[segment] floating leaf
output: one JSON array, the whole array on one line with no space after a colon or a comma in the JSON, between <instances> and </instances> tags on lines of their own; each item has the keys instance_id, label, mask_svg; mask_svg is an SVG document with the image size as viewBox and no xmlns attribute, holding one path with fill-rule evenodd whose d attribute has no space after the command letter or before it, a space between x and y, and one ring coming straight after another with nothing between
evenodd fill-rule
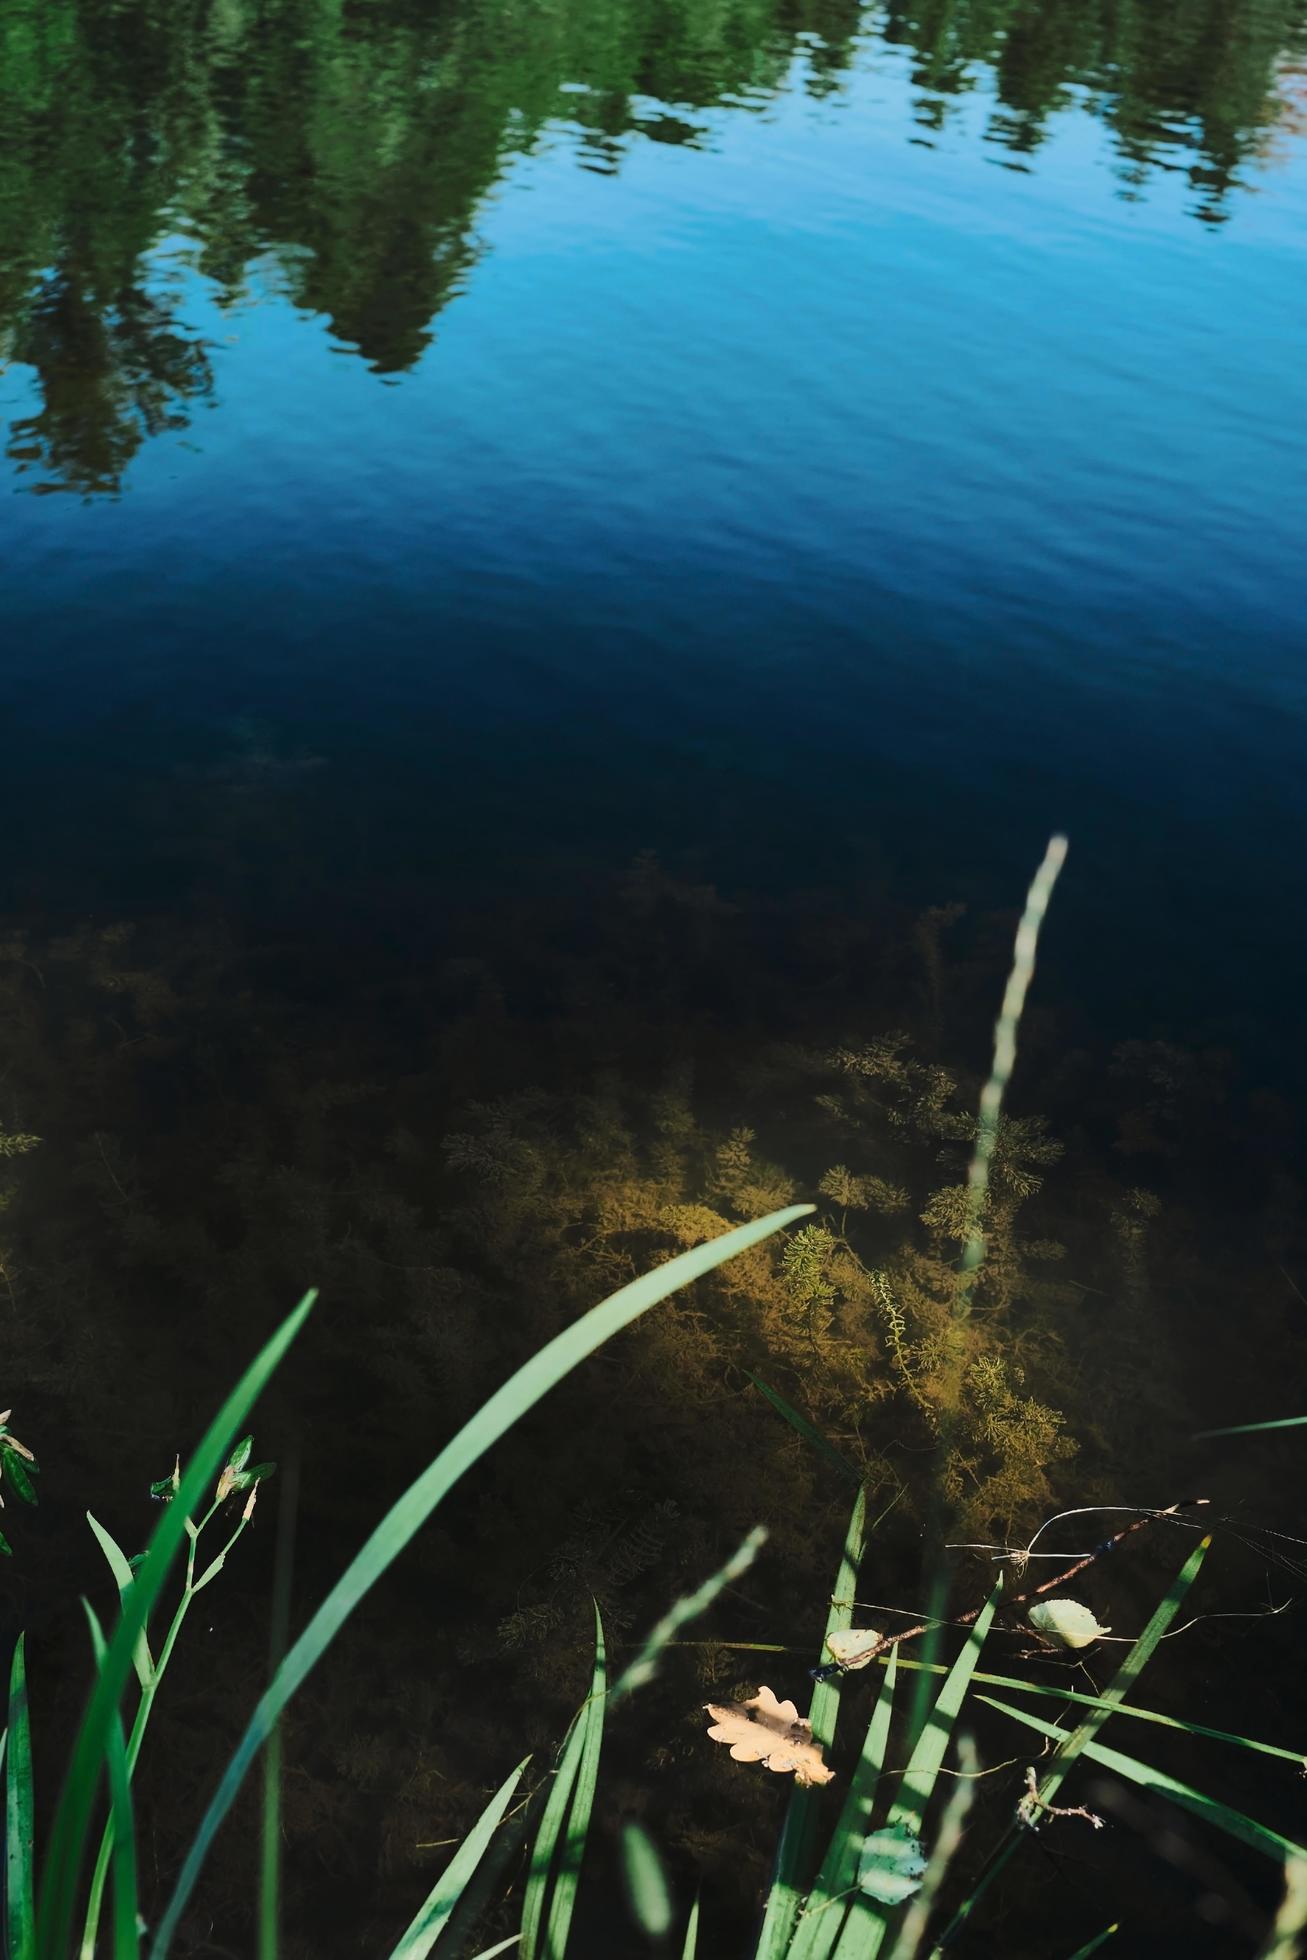
<instances>
[{"instance_id":1,"label":"floating leaf","mask_svg":"<svg viewBox=\"0 0 1307 1960\"><path fill-rule=\"evenodd\" d=\"M1110 1633L1111 1629L1098 1623L1092 1611L1078 1602L1070 1600L1051 1600L1038 1603L1030 1608L1027 1615L1030 1625L1043 1635L1069 1649L1080 1649L1091 1645L1098 1639Z\"/></svg>"},{"instance_id":2,"label":"floating leaf","mask_svg":"<svg viewBox=\"0 0 1307 1960\"><path fill-rule=\"evenodd\" d=\"M909 1824L902 1822L888 1825L865 1838L859 1863L858 1882L861 1889L875 1900L889 1906L898 1906L919 1890L928 1865L920 1840Z\"/></svg>"},{"instance_id":3,"label":"floating leaf","mask_svg":"<svg viewBox=\"0 0 1307 1960\"><path fill-rule=\"evenodd\" d=\"M733 1759L744 1762L760 1762L774 1773L793 1773L797 1784L805 1786L829 1783L834 1774L823 1762L821 1746L813 1741L810 1721L800 1717L793 1701L779 1702L768 1686L761 1686L756 1697L743 1703L728 1706L704 1705L715 1721L707 1733L711 1739L728 1744Z\"/></svg>"},{"instance_id":4,"label":"floating leaf","mask_svg":"<svg viewBox=\"0 0 1307 1960\"><path fill-rule=\"evenodd\" d=\"M826 1636L826 1647L841 1668L850 1671L865 1667L881 1648L882 1635L875 1629L848 1629L832 1632Z\"/></svg>"}]
</instances>

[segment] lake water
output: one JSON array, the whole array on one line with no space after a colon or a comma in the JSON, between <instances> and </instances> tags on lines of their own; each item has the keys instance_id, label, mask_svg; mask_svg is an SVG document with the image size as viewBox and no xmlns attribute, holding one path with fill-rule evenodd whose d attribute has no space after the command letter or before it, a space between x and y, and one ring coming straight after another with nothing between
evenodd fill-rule
<instances>
[{"instance_id":1,"label":"lake water","mask_svg":"<svg viewBox=\"0 0 1307 1960\"><path fill-rule=\"evenodd\" d=\"M1303 298L1307 251L1301 7L1256 0L1211 27L1195 4L1127 16L1050 3L866 15L532 10L218 6L183 23L149 6L6 5L1 9L0 342L9 495L1 533L7 895L17 911L105 913L172 902L197 871L158 819L174 771L314 760L329 785L319 822L348 805L353 885L497 888L552 857L618 865L640 849L687 853L714 879L772 889L875 872L916 897L1015 900L1052 824L1073 838L1058 930L1075 947L1077 984L1132 1032L1288 1028L1307 889ZM323 899L342 909L340 839L322 832Z\"/></svg>"},{"instance_id":2,"label":"lake water","mask_svg":"<svg viewBox=\"0 0 1307 1960\"><path fill-rule=\"evenodd\" d=\"M593 1065L652 1080L691 1047L713 1118L732 1119L726 1054L906 1016L976 1069L1001 984L1005 924L1055 827L1071 837L1036 989L1040 1106L1177 1203L1164 1327L1193 1371L1155 1422L1169 1477L1208 1472L1186 1441L1195 1421L1268 1415L1281 1355L1300 1356L1303 1149L1292 1098L1307 1085L1301 1029L1307 908L1307 7L1302 0L974 0L862 9L846 0L566 1L0 0L0 674L5 1126L48 1139L20 1167L21 1368L64 1478L33 1613L80 1589L83 1487L111 1442L127 1489L146 1432L155 1463L297 1287L331 1269L377 1354L369 1395L398 1397L394 1420L354 1441L348 1496L312 1428L303 1438L309 1576L334 1570L337 1510L352 1541L431 1437L406 1342L349 1262L366 1239L392 1275L456 1267L414 1158L468 1100L581 1079ZM914 914L965 902L952 1021L928 944L925 982L903 980ZM342 1845L364 1828L328 1787L374 1788L356 1762L306 1771L304 1831ZM1148 1110L1117 1136L1107 1083L1113 1043L1153 1040ZM379 1941L412 1874L388 1835L367 1852ZM341 1348L310 1373L324 1421L354 1421ZM801 1174L825 1164L780 1091L754 1085L762 1126L791 1124ZM1226 1197L1239 1232L1186 1264L1177 1247ZM439 1420L503 1376L497 1349L484 1380L464 1355ZM1218 1117L1213 1063L1176 1060L1218 1046L1245 1101ZM505 1615L490 1554L456 1610ZM1231 1297L1262 1312L1255 1370L1228 1324ZM408 1660L427 1635L421 1584L394 1618ZM1192 1953L1236 1951L1220 1918L1185 1935ZM66 1383L79 1381L96 1430L67 1436ZM1094 1170L1063 1201L1089 1246ZM130 1419L108 1386L129 1355L139 1375ZM542 1738L573 1690L549 1684ZM177 1750L208 1763L200 1718ZM371 1188L383 1159L408 1195ZM179 1285L205 1309L178 1321Z\"/></svg>"}]
</instances>

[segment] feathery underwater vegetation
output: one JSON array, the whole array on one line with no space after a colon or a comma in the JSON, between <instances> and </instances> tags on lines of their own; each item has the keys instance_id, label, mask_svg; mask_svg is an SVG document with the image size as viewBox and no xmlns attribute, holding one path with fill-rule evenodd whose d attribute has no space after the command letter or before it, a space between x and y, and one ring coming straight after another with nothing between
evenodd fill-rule
<instances>
[{"instance_id":1,"label":"feathery underwater vegetation","mask_svg":"<svg viewBox=\"0 0 1307 1960\"><path fill-rule=\"evenodd\" d=\"M1049 1832L1102 1827L1089 1805L1057 1801L1080 1759L1177 1806L1286 1870L1284 1901L1262 1951L1288 1955L1307 1921L1307 1848L1224 1797L1218 1743L1282 1770L1286 1787L1303 1772L1303 1751L1135 1706L1134 1687L1190 1600L1214 1536L1192 1507L1078 1506L1072 1515L1127 1510L1127 1521L1089 1551L1063 1554L1014 1541L1015 1522L1045 1513L1054 1495L1047 1468L1067 1456L1057 1413L1018 1393L1023 1363L995 1332L1018 1301L1043 1298L1025 1263L1054 1256L1022 1239L1016 1216L1056 1151L1038 1125L1005 1117L1002 1107L1041 920L1064 849L1055 839L1026 906L978 1123L957 1113L955 1084L893 1042L836 1061L834 1101L863 1166L825 1172L818 1189L841 1207L841 1222L817 1220L738 1130L716 1149L705 1204L667 1200L677 1181L677 1109L656 1134L651 1171L620 1164L592 1222L601 1257L616 1272L655 1217L671 1237L655 1264L559 1331L478 1408L386 1513L300 1633L282 1650L157 1917L143 1921L134 1775L159 1689L196 1596L222 1574L273 1470L238 1433L314 1308L310 1292L249 1365L187 1462L152 1486L162 1508L145 1553L129 1559L100 1521L87 1519L118 1587L117 1620L107 1631L87 1605L94 1680L38 1857L25 1638L14 1644L5 1742L7 1948L12 1960L162 1959L176 1948L189 1902L214 1840L259 1753L275 1741L288 1706L366 1597L468 1471L585 1361L684 1287L713 1278L723 1320L752 1306L763 1332L752 1355L804 1387L808 1414L757 1373L750 1420L778 1422L818 1472L855 1491L806 1717L767 1685L708 1705L712 1735L736 1759L794 1779L756 1941L755 1960L858 1960L967 1950L978 1913L1009 1866ZM768 1537L757 1527L614 1664L611 1633L596 1601L590 1688L552 1763L528 1781L535 1754L487 1768L503 1779L390 1950L393 1958L518 1951L532 1960L582 1953L583 1860L596 1826L605 1737L629 1696L651 1685L689 1625L737 1591ZM938 1573L930 1610L895 1633L854 1633L858 1577L886 1514L911 1506L926 1524L997 1531L1003 1575L970 1610L944 1610ZM902 1213L910 1202L864 1139L872 1106L906 1144L969 1145L970 1165L925 1206L926 1251L905 1242L874 1264L852 1239L847 1212ZM1112 1635L1079 1600L1053 1597L1117 1548L1164 1523L1200 1533L1136 1636ZM651 1953L705 1954L707 1898L679 1917L656 1837L632 1814L617 1847L631 1916ZM482 1170L485 1210L548 1201L529 1147L493 1109L450 1144L455 1161ZM1074 1689L980 1665L1005 1624L1052 1652L1120 1640L1125 1652L1101 1693L1084 1674ZM888 1474L858 1424L858 1402L895 1395L930 1446L934 1490ZM1201 1788L1097 1738L1107 1720L1189 1735L1211 1756ZM258 1919L260 1960L278 1953L279 1757L270 1748ZM18 1495L34 1502L34 1452L11 1435L0 1418L0 1463ZM976 1739L984 1708L1005 1718L1017 1757L984 1765ZM722 1755L715 1799L748 1829L743 1767L727 1769ZM184 1547L185 1576L156 1659L149 1626ZM1008 1794L981 1824L973 1820L981 1778L1008 1773ZM856 1712L854 1674L880 1668L871 1713ZM1087 1924L1080 1953L1094 1951L1118 1929ZM1057 1703L1066 1727L1010 1697ZM748 1642L777 1668L790 1647ZM566 1624L558 1609L535 1618L554 1637ZM127 1734L121 1708L134 1676L137 1701ZM1052 1558L1057 1576L1035 1582L1040 1558ZM963 1634L951 1659L940 1658L953 1626ZM901 1673L917 1684L905 1708ZM199 1550L215 1526L220 1548Z\"/></svg>"}]
</instances>

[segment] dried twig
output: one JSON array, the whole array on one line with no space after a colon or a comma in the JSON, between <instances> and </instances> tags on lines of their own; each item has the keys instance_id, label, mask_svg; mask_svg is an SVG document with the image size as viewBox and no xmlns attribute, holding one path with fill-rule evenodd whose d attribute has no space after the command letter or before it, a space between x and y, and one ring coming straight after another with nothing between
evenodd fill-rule
<instances>
[{"instance_id":1,"label":"dried twig","mask_svg":"<svg viewBox=\"0 0 1307 1960\"><path fill-rule=\"evenodd\" d=\"M1117 1548L1127 1538L1159 1518L1173 1517L1184 1510L1208 1504L1210 1499L1183 1500L1163 1510L1151 1511L1133 1520L1087 1554L1082 1555L1054 1577L1033 1588L1010 1596L1006 1604L1017 1605L1051 1592L1067 1583L1098 1560ZM859 1654L857 1665L861 1667L898 1645L921 1636L939 1622L926 1620L893 1634L882 1635L873 1647ZM845 1663L834 1662L811 1671L814 1679L827 1679L850 1670ZM953 1618L950 1624L965 1627L973 1625L984 1609L983 1604Z\"/></svg>"},{"instance_id":2,"label":"dried twig","mask_svg":"<svg viewBox=\"0 0 1307 1960\"><path fill-rule=\"evenodd\" d=\"M1030 1829L1037 1829L1042 1816L1052 1818L1082 1818L1090 1823L1096 1831L1104 1828L1105 1820L1084 1806L1073 1807L1057 1806L1040 1798L1036 1770L1032 1765L1026 1768L1026 1793L1018 1803L1017 1814L1021 1822Z\"/></svg>"}]
</instances>

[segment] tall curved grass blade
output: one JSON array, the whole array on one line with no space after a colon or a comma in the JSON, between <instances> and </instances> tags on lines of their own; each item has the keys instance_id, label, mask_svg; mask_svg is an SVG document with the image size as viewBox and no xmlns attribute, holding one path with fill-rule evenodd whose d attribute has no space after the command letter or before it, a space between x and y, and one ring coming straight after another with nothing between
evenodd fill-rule
<instances>
[{"instance_id":1,"label":"tall curved grass blade","mask_svg":"<svg viewBox=\"0 0 1307 1960\"><path fill-rule=\"evenodd\" d=\"M746 1370L746 1377L792 1428L821 1456L855 1484L862 1485L863 1473L845 1457L817 1428L790 1405L783 1397L756 1374Z\"/></svg>"},{"instance_id":2,"label":"tall curved grass blade","mask_svg":"<svg viewBox=\"0 0 1307 1960\"><path fill-rule=\"evenodd\" d=\"M788 1801L755 1960L782 1960L788 1949L816 1861L817 1828L822 1808L819 1790L796 1787ZM825 1638L851 1627L857 1581L866 1539L866 1491L860 1484L850 1517L825 1629ZM833 1682L821 1681L814 1686L808 1717L814 1739L826 1749L833 1744L840 1706L840 1691ZM821 1660L827 1658L824 1639Z\"/></svg>"},{"instance_id":3,"label":"tall curved grass blade","mask_svg":"<svg viewBox=\"0 0 1307 1960\"><path fill-rule=\"evenodd\" d=\"M114 1539L89 1511L85 1514L88 1523L102 1550L119 1589L120 1599L124 1599L135 1578L128 1560ZM133 1655L134 1664L140 1686L144 1691L149 1689L154 1664L146 1632L142 1627Z\"/></svg>"},{"instance_id":4,"label":"tall curved grass blade","mask_svg":"<svg viewBox=\"0 0 1307 1960\"><path fill-rule=\"evenodd\" d=\"M1196 1433L1194 1440L1265 1432L1307 1425L1307 1415L1218 1428Z\"/></svg>"},{"instance_id":5,"label":"tall curved grass blade","mask_svg":"<svg viewBox=\"0 0 1307 1960\"><path fill-rule=\"evenodd\" d=\"M684 1944L682 1950L681 1960L696 1960L700 1906L699 1896L697 1894L692 1904L687 1926Z\"/></svg>"},{"instance_id":6,"label":"tall curved grass blade","mask_svg":"<svg viewBox=\"0 0 1307 1960\"><path fill-rule=\"evenodd\" d=\"M1051 896L1067 854L1067 838L1058 834L1050 839L1043 859L1030 885L1015 939L1013 960L996 1024L991 1072L981 1094L974 1152L968 1174L967 1233L960 1265L961 1289L953 1311L956 1317L965 1318L970 1314L972 1293L985 1253L984 1217L989 1186L990 1167L998 1141L1003 1100L1015 1063L1018 1034L1028 990L1034 975L1038 941Z\"/></svg>"},{"instance_id":7,"label":"tall curved grass blade","mask_svg":"<svg viewBox=\"0 0 1307 1960\"><path fill-rule=\"evenodd\" d=\"M1300 1768L1307 1760L1307 1751L1290 1749L1138 1707L1126 1702L1112 1704L1109 1710L1111 1714L1168 1728L1208 1740L1213 1740L1290 1762ZM1068 1704L1096 1709L1103 1707L1103 1698L1014 1677L992 1674L978 1670L973 1677L974 1684L1002 1687L1042 1698L1052 1698ZM905 1666L920 1667L923 1663L904 1661Z\"/></svg>"},{"instance_id":8,"label":"tall curved grass blade","mask_svg":"<svg viewBox=\"0 0 1307 1960\"><path fill-rule=\"evenodd\" d=\"M1207 1535L1195 1547L1137 1640L1129 1649L1111 1682L1077 1728L1068 1734L1058 1731L1062 1743L1038 1785L1038 1804L1050 1805L1080 1754L1122 1702L1176 1616L1184 1598L1196 1578L1212 1540ZM968 1897L962 1902L942 1936L939 1946L944 1947L956 1938L999 1872L1003 1869L1027 1833L1024 1823L1013 1821Z\"/></svg>"},{"instance_id":9,"label":"tall curved grass blade","mask_svg":"<svg viewBox=\"0 0 1307 1960\"><path fill-rule=\"evenodd\" d=\"M41 1876L37 1952L40 1960L65 1960L73 1949L72 1924L88 1830L110 1732L135 1655L137 1639L162 1588L192 1512L208 1492L235 1431L300 1330L318 1295L310 1290L253 1361L206 1430L171 1502L165 1505L129 1591L123 1596L121 1617L108 1646L73 1746Z\"/></svg>"},{"instance_id":10,"label":"tall curved grass blade","mask_svg":"<svg viewBox=\"0 0 1307 1960\"><path fill-rule=\"evenodd\" d=\"M609 1695L610 1706L614 1705L629 1693L646 1684L654 1675L659 1657L684 1626L707 1610L721 1593L748 1570L768 1536L766 1528L759 1525L751 1531L721 1568L690 1595L683 1596L657 1623L638 1652L614 1685Z\"/></svg>"},{"instance_id":11,"label":"tall curved grass blade","mask_svg":"<svg viewBox=\"0 0 1307 1960\"><path fill-rule=\"evenodd\" d=\"M1307 1849L1227 1805L1131 1757L1094 1741L1083 1743L1080 1753L1138 1785L1168 1796L1242 1842L1278 1860L1293 1857L1307 1858ZM1064 1732L1027 1711L1019 1710L988 1696L981 1697L987 1704L1045 1736L1058 1739Z\"/></svg>"},{"instance_id":12,"label":"tall curved grass blade","mask_svg":"<svg viewBox=\"0 0 1307 1960\"><path fill-rule=\"evenodd\" d=\"M255 1711L207 1809L150 1947L150 1960L163 1960L217 1831L273 1723L352 1612L466 1471L534 1405L593 1351L671 1293L816 1208L798 1204L749 1223L674 1258L615 1293L553 1339L514 1374L465 1425L385 1515L289 1651Z\"/></svg>"},{"instance_id":13,"label":"tall curved grass blade","mask_svg":"<svg viewBox=\"0 0 1307 1960\"><path fill-rule=\"evenodd\" d=\"M896 1685L898 1648L892 1648L863 1744L863 1748L822 1865L806 1901L787 1954L787 1960L829 1960L839 1942L856 1882L860 1856L884 1769Z\"/></svg>"},{"instance_id":14,"label":"tall curved grass blade","mask_svg":"<svg viewBox=\"0 0 1307 1960\"><path fill-rule=\"evenodd\" d=\"M1291 1859L1286 1861L1284 1894L1273 1924L1263 1945L1259 1949L1256 1960L1299 1960L1303 1949L1301 1937L1307 1929L1307 1861Z\"/></svg>"},{"instance_id":15,"label":"tall curved grass blade","mask_svg":"<svg viewBox=\"0 0 1307 1960\"><path fill-rule=\"evenodd\" d=\"M109 1731L106 1753L113 1841L112 1863L113 1885L113 1960L139 1960L138 1891L134 1814L130 1770L121 1719L116 1713ZM103 1664L107 1648L100 1622L89 1602L83 1602L89 1625L97 1670Z\"/></svg>"},{"instance_id":16,"label":"tall curved grass blade","mask_svg":"<svg viewBox=\"0 0 1307 1960\"><path fill-rule=\"evenodd\" d=\"M34 1803L30 1724L25 1666L25 1634L19 1633L13 1654L9 1681L6 1772L6 1923L8 1960L34 1960L36 1945L34 1878Z\"/></svg>"},{"instance_id":17,"label":"tall curved grass blade","mask_svg":"<svg viewBox=\"0 0 1307 1960\"><path fill-rule=\"evenodd\" d=\"M481 1859L510 1802L530 1758L528 1756L505 1780L443 1871L391 1955L389 1960L424 1960L443 1932L466 1885Z\"/></svg>"},{"instance_id":18,"label":"tall curved grass blade","mask_svg":"<svg viewBox=\"0 0 1307 1960\"><path fill-rule=\"evenodd\" d=\"M1081 1947L1071 1956L1069 1960L1089 1960L1090 1956L1099 1950L1107 1941L1115 1936L1119 1929L1118 1922L1108 1926Z\"/></svg>"}]
</instances>

